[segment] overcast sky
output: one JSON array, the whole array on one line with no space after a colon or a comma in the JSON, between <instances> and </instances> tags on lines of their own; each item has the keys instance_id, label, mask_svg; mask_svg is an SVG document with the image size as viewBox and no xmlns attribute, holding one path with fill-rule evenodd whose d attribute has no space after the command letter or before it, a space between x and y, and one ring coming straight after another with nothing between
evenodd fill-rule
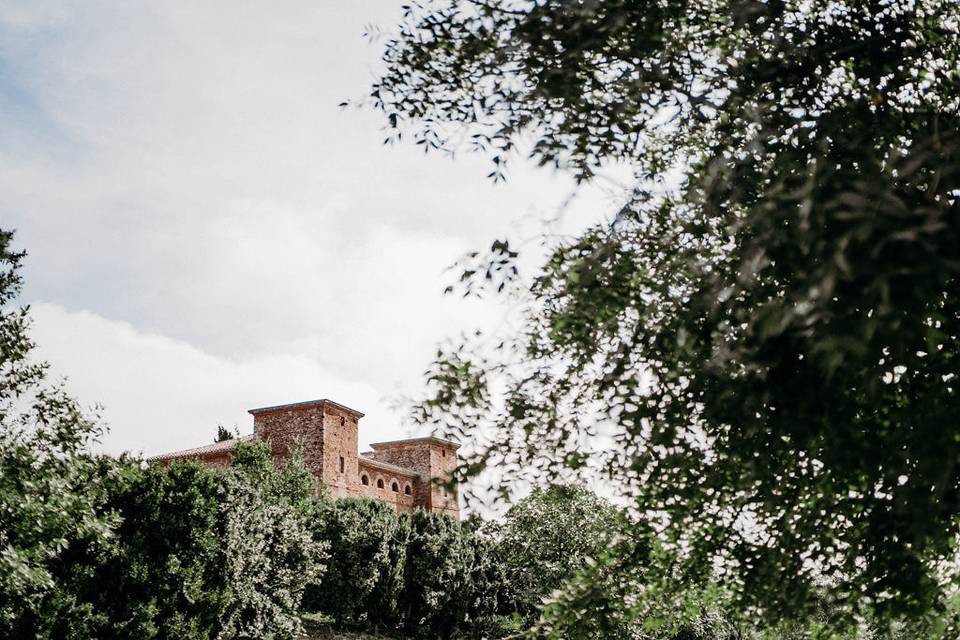
<instances>
[{"instance_id":1,"label":"overcast sky","mask_svg":"<svg viewBox=\"0 0 960 640\"><path fill-rule=\"evenodd\" d=\"M105 450L157 453L211 442L218 423L251 432L250 407L327 397L368 414L360 423L360 444L409 435L387 401L399 393L415 394L437 343L475 325L496 322L502 311L488 303L462 301L440 295L451 276L443 270L470 249L483 249L497 237L528 237L539 228L537 220L563 212L563 226L573 228L607 214L616 204L616 191L600 186L578 192L572 204L561 207L575 189L568 177L518 165L506 185L489 183L485 158L425 156L413 147L384 147L381 116L372 111L338 109L341 100L363 96L378 69L379 46L362 37L368 23L389 28L399 15L400 1L346 0L179 2L4 0L0 14L0 226L17 229L17 244L28 251L24 300L33 306L34 336L43 355L84 404L101 403L111 430L104 443Z\"/></svg>"}]
</instances>

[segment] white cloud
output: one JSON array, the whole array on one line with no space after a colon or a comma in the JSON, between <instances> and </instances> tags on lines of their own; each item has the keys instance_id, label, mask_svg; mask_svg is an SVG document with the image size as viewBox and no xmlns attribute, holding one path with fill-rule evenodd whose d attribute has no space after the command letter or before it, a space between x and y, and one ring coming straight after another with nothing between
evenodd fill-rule
<instances>
[{"instance_id":1,"label":"white cloud","mask_svg":"<svg viewBox=\"0 0 960 640\"><path fill-rule=\"evenodd\" d=\"M17 243L28 250L25 299L37 302L37 338L46 356L66 373L81 400L106 402L113 427L108 449L144 447L149 453L206 440L217 422L243 422L245 407L328 395L372 414L364 423L391 430L395 423L373 408L395 390L415 391L436 343L467 328L495 323L501 311L489 305L443 298L444 269L469 249L483 249L496 237L531 235L538 217L553 216L575 188L569 178L519 166L507 185L491 185L485 158L425 156L411 146L383 147L378 113L338 109L340 100L365 94L378 64L378 49L361 38L366 22L392 23L401 9L393 0L237 2L137 2L98 0L82 3L27 0L0 5L0 220L18 230ZM572 229L610 209L615 200L598 187L579 194L559 228Z\"/></svg>"},{"instance_id":2,"label":"white cloud","mask_svg":"<svg viewBox=\"0 0 960 640\"><path fill-rule=\"evenodd\" d=\"M58 305L41 303L32 306L33 327L30 334L38 342L37 357L51 361L53 377L67 377L67 389L88 406L95 402L102 405L102 417L111 430L102 447L109 453L142 452L149 455L213 442L217 424L239 427L241 433L252 433L252 419L245 410L256 407L326 397L366 413L360 424L360 445L407 435L400 431L400 421L370 384L350 379L340 371L326 369L308 356L284 355L235 360L216 357L186 343L138 331L129 324L108 320L88 312L70 312Z\"/></svg>"}]
</instances>

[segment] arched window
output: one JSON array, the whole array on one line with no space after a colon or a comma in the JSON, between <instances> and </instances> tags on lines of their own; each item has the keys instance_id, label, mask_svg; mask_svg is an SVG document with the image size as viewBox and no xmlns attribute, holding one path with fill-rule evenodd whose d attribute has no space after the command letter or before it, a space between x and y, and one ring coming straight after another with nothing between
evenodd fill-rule
<instances>
[{"instance_id":1,"label":"arched window","mask_svg":"<svg viewBox=\"0 0 960 640\"><path fill-rule=\"evenodd\" d=\"M377 488L379 489L383 489L384 487L384 483L383 479L377 479Z\"/></svg>"},{"instance_id":2,"label":"arched window","mask_svg":"<svg viewBox=\"0 0 960 640\"><path fill-rule=\"evenodd\" d=\"M366 474L362 474L361 477L361 481L362 485L367 486L369 485L369 478Z\"/></svg>"},{"instance_id":3,"label":"arched window","mask_svg":"<svg viewBox=\"0 0 960 640\"><path fill-rule=\"evenodd\" d=\"M411 492L411 487L409 483L406 483L404 487L404 494L407 495L411 495L412 491Z\"/></svg>"},{"instance_id":4,"label":"arched window","mask_svg":"<svg viewBox=\"0 0 960 640\"><path fill-rule=\"evenodd\" d=\"M397 482L395 481L393 482L392 483L391 488L393 492L399 492L399 486Z\"/></svg>"}]
</instances>

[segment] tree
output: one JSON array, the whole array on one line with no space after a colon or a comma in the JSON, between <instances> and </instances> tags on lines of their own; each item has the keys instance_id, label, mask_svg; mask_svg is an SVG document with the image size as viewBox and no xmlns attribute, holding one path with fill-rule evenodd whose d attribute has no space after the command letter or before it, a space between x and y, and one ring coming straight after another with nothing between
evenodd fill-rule
<instances>
[{"instance_id":1,"label":"tree","mask_svg":"<svg viewBox=\"0 0 960 640\"><path fill-rule=\"evenodd\" d=\"M620 510L587 489L576 485L552 485L545 489L535 489L533 493L510 508L503 520L492 524L490 534L496 540L495 557L504 574L501 604L506 613L519 613L529 627L540 615L541 606L546 598L561 588L592 561L598 558L605 549L626 532L628 522Z\"/></svg>"},{"instance_id":2,"label":"tree","mask_svg":"<svg viewBox=\"0 0 960 640\"><path fill-rule=\"evenodd\" d=\"M231 600L231 585L227 579L222 532L223 516L219 496L223 475L195 463L142 468L136 460L100 458L100 468L89 480L101 485L107 497L100 509L119 518L107 554L83 544L71 544L52 569L65 599L73 602L73 611L62 611L43 620L53 628L53 637L78 638L101 637L151 639L160 638L207 639L215 636L220 628L220 619Z\"/></svg>"},{"instance_id":3,"label":"tree","mask_svg":"<svg viewBox=\"0 0 960 640\"><path fill-rule=\"evenodd\" d=\"M329 503L312 520L312 532L315 539L326 541L330 547L330 557L325 571L319 577L319 582L308 589L305 599L305 608L310 611L320 612L331 617L340 626L389 626L398 624L398 600L403 584L407 540L409 532L406 522L388 505L381 501L366 499L344 499Z\"/></svg>"},{"instance_id":4,"label":"tree","mask_svg":"<svg viewBox=\"0 0 960 640\"><path fill-rule=\"evenodd\" d=\"M493 445L465 462L462 472L475 473L491 462L555 475L586 464L576 446L604 424L617 442L591 456L648 513L669 552L660 571L680 585L702 581L715 569L742 607L773 619L804 614L824 595L848 613L870 609L882 619L935 612L944 605L960 509L960 404L956 388L960 334L960 208L960 24L953 0L800 2L790 1L440 0L409 6L383 54L387 69L373 87L372 98L395 132L429 148L445 149L465 135L493 160L493 178L504 178L506 161L525 148L532 159L589 180L606 162L631 162L638 179L619 214L551 247L550 256L530 281L519 277L515 250L504 240L463 270L468 292L488 283L525 300L525 329L496 341L461 345L440 355L429 375L433 394L418 407L418 419L464 433L494 424Z\"/></svg>"},{"instance_id":5,"label":"tree","mask_svg":"<svg viewBox=\"0 0 960 640\"><path fill-rule=\"evenodd\" d=\"M258 638L281 639L302 636L301 603L305 590L323 571L329 544L314 539L309 528L309 515L312 511L314 479L300 458L295 456L279 469L273 464L267 445L239 443L234 465L224 473L218 497L221 506L223 562L230 596L220 617L218 638Z\"/></svg>"},{"instance_id":6,"label":"tree","mask_svg":"<svg viewBox=\"0 0 960 640\"><path fill-rule=\"evenodd\" d=\"M236 435L228 429L218 423L217 428L217 435L214 442L221 442L230 440L234 439Z\"/></svg>"},{"instance_id":7,"label":"tree","mask_svg":"<svg viewBox=\"0 0 960 640\"><path fill-rule=\"evenodd\" d=\"M409 517L409 541L407 546L404 582L399 604L405 630L411 637L427 640L449 640L459 632L468 633L476 621L492 612L495 593L484 569L490 569L485 559L476 556L486 548L474 540L474 536L449 516L418 510Z\"/></svg>"},{"instance_id":8,"label":"tree","mask_svg":"<svg viewBox=\"0 0 960 640\"><path fill-rule=\"evenodd\" d=\"M78 544L101 554L110 552L112 532L118 521L114 514L100 510L106 496L101 487L89 480L96 475L97 463L88 450L103 428L55 383L48 381L48 365L31 360L32 342L28 336L29 322L28 309L13 306L23 284L19 271L25 254L12 249L13 233L0 230L0 637L63 637L54 624L68 617L81 624L93 613L79 609L57 579L55 568L69 550Z\"/></svg>"}]
</instances>

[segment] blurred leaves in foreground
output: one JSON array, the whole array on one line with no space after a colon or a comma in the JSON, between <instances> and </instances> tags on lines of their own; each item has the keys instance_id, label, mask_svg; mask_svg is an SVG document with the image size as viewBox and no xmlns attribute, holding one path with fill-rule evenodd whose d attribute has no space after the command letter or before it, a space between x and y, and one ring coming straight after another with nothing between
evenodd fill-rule
<instances>
[{"instance_id":1,"label":"blurred leaves in foreground","mask_svg":"<svg viewBox=\"0 0 960 640\"><path fill-rule=\"evenodd\" d=\"M617 215L551 247L551 254L532 277L524 280L504 240L464 273L466 291L505 290L525 304L520 331L474 340L442 352L428 375L433 393L415 410L415 418L465 438L484 434L485 447L464 463L463 477L492 466L553 477L590 467L617 485L656 530L663 551L654 558L666 592L717 582L732 594L737 611L776 622L830 608L829 629L856 619L928 621L934 635L958 587L956 544L960 511L960 402L956 389L960 351L960 12L956 1L556 0L438 0L409 5L383 53L387 68L373 86L371 102L387 116L389 131L430 148L449 149L464 139L490 158L496 180L519 154L589 180L608 163L627 162L636 169L636 184Z\"/></svg>"}]
</instances>

